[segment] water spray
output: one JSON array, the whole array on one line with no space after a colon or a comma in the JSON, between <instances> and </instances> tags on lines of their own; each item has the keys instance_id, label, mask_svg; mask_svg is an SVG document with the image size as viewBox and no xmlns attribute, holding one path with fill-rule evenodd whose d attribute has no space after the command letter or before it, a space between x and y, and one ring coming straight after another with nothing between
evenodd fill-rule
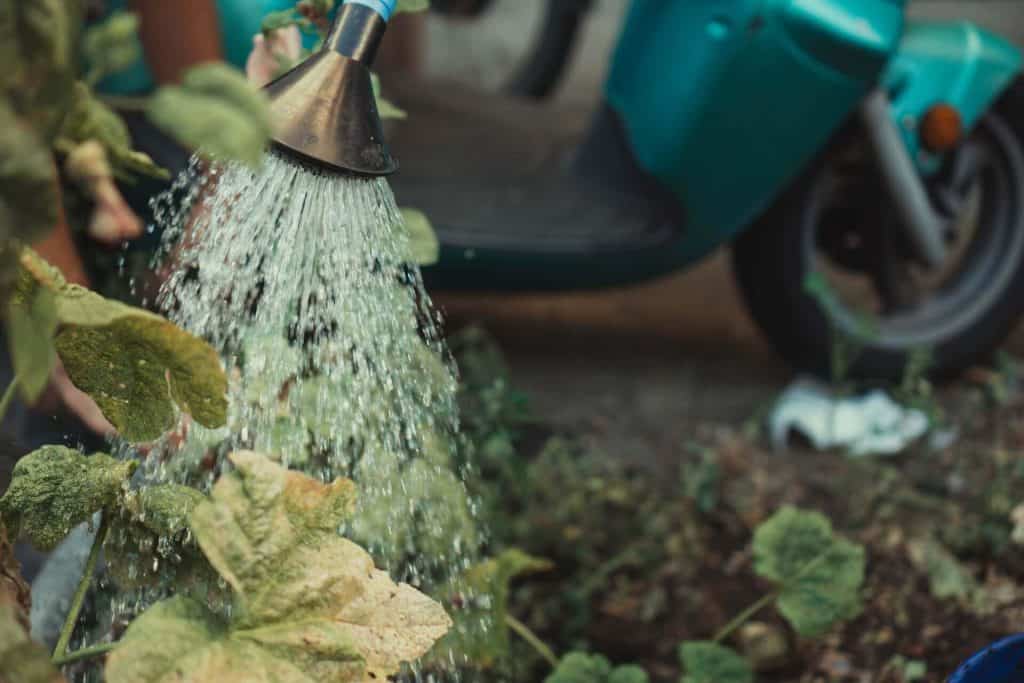
<instances>
[{"instance_id":1,"label":"water spray","mask_svg":"<svg viewBox=\"0 0 1024 683\"><path fill-rule=\"evenodd\" d=\"M337 15L323 46L316 54L266 86L265 90L271 99L271 112L278 126L273 142L274 147L285 154L335 171L367 176L386 176L397 170L397 164L387 148L373 90L370 68L398 0L346 0Z\"/></svg>"}]
</instances>

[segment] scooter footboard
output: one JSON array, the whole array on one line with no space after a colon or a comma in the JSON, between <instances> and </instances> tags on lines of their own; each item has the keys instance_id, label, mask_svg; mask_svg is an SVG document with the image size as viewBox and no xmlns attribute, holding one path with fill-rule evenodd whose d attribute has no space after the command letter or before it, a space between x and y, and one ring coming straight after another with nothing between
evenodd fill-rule
<instances>
[{"instance_id":1,"label":"scooter footboard","mask_svg":"<svg viewBox=\"0 0 1024 683\"><path fill-rule=\"evenodd\" d=\"M890 95L893 116L921 171L927 174L937 171L941 164L941 157L927 151L920 142L918 124L929 109L940 103L950 105L959 112L965 130L970 130L1000 96L1021 71L1024 61L1021 50L1004 39L969 22L910 22L896 54L885 72L882 83Z\"/></svg>"}]
</instances>

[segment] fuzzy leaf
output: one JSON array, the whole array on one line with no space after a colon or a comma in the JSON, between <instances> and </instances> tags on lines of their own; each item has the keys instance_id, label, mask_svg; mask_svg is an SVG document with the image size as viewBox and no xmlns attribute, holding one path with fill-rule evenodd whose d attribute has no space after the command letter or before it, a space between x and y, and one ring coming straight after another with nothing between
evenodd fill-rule
<instances>
[{"instance_id":1,"label":"fuzzy leaf","mask_svg":"<svg viewBox=\"0 0 1024 683\"><path fill-rule=\"evenodd\" d=\"M46 387L55 364L56 354L53 341L58 323L55 297L53 293L25 274L21 272L16 292L9 303L7 319L8 339L12 363L21 393L27 403L33 403Z\"/></svg>"},{"instance_id":2,"label":"fuzzy leaf","mask_svg":"<svg viewBox=\"0 0 1024 683\"><path fill-rule=\"evenodd\" d=\"M73 48L77 39L79 24L73 4L62 0L33 0L0 3L0 62L4 67L0 72L0 86L5 92L5 99L14 111L48 147L51 143L66 109L75 67ZM10 130L5 124L0 130Z\"/></svg>"},{"instance_id":3,"label":"fuzzy leaf","mask_svg":"<svg viewBox=\"0 0 1024 683\"><path fill-rule=\"evenodd\" d=\"M269 13L262 19L261 30L265 35L280 29L295 25L297 26L302 24L303 18L297 14L293 8Z\"/></svg>"},{"instance_id":4,"label":"fuzzy leaf","mask_svg":"<svg viewBox=\"0 0 1024 683\"><path fill-rule=\"evenodd\" d=\"M408 114L389 100L383 97L381 93L381 86L379 76L375 73L371 73L371 83L377 106L380 118L384 120L403 120L407 118Z\"/></svg>"},{"instance_id":5,"label":"fuzzy leaf","mask_svg":"<svg viewBox=\"0 0 1024 683\"><path fill-rule=\"evenodd\" d=\"M82 48L84 57L88 64L88 81L94 85L104 77L125 70L134 64L142 56L142 47L138 37L139 19L134 13L118 11L111 14L106 20L92 26L85 32Z\"/></svg>"},{"instance_id":6,"label":"fuzzy leaf","mask_svg":"<svg viewBox=\"0 0 1024 683\"><path fill-rule=\"evenodd\" d=\"M561 659L557 668L545 679L544 683L648 683L648 675L637 666L627 665L613 668L609 661L603 655L592 655L580 652L574 652L568 654Z\"/></svg>"},{"instance_id":7,"label":"fuzzy leaf","mask_svg":"<svg viewBox=\"0 0 1024 683\"><path fill-rule=\"evenodd\" d=\"M126 178L138 174L164 179L169 178L169 173L156 165L148 155L134 150L128 128L120 117L96 97L85 83L79 82L74 85L72 102L61 127L58 147L62 152L69 153L83 143L94 139L103 146L116 176Z\"/></svg>"},{"instance_id":8,"label":"fuzzy leaf","mask_svg":"<svg viewBox=\"0 0 1024 683\"><path fill-rule=\"evenodd\" d=\"M488 668L507 655L509 650L509 636L506 622L511 581L517 577L549 571L554 567L549 561L531 556L514 548L505 551L496 557L485 561L471 568L448 588L455 593L463 607L455 613L456 627L437 651L442 652L449 648L462 654L479 667Z\"/></svg>"},{"instance_id":9,"label":"fuzzy leaf","mask_svg":"<svg viewBox=\"0 0 1024 683\"><path fill-rule=\"evenodd\" d=\"M214 428L225 424L227 408L227 381L216 351L204 342L157 315L104 298L86 289L66 282L61 274L27 248L21 256L22 270L55 295L60 330L56 338L56 348L69 376L77 387L91 395L105 415L125 439L132 441L151 441L172 427L176 420L175 403L203 426Z\"/></svg>"},{"instance_id":10,"label":"fuzzy leaf","mask_svg":"<svg viewBox=\"0 0 1024 683\"><path fill-rule=\"evenodd\" d=\"M396 13L407 12L418 12L427 10L430 6L430 0L399 0L396 9Z\"/></svg>"},{"instance_id":11,"label":"fuzzy leaf","mask_svg":"<svg viewBox=\"0 0 1024 683\"><path fill-rule=\"evenodd\" d=\"M151 532L160 536L169 537L185 531L188 527L188 519L195 508L209 499L194 488L176 484L164 484L145 487L130 495L125 502L125 507L134 514L134 518Z\"/></svg>"},{"instance_id":12,"label":"fuzzy leaf","mask_svg":"<svg viewBox=\"0 0 1024 683\"><path fill-rule=\"evenodd\" d=\"M237 470L220 478L209 501L201 504L191 514L190 526L208 560L234 591L233 621L224 623L199 603L178 597L155 605L132 624L108 662L105 676L108 683L234 680L243 672L246 681L310 682L324 680L367 683L382 681L397 671L401 662L418 659L451 625L442 607L406 584L394 584L386 573L375 569L367 552L338 534L338 529L351 512L355 498L353 483L340 479L329 485L288 470L253 452L236 452L229 457Z\"/></svg>"},{"instance_id":13,"label":"fuzzy leaf","mask_svg":"<svg viewBox=\"0 0 1024 683\"><path fill-rule=\"evenodd\" d=\"M214 63L195 67L187 72L181 86L163 86L151 100L147 110L150 118L160 128L186 145L201 151L219 160L234 160L258 167L272 131L267 97L247 82L243 74L223 64Z\"/></svg>"},{"instance_id":14,"label":"fuzzy leaf","mask_svg":"<svg viewBox=\"0 0 1024 683\"><path fill-rule=\"evenodd\" d=\"M58 207L57 174L51 152L35 134L21 122L7 103L0 100L0 240L16 240L27 243L34 241L54 228L59 218Z\"/></svg>"},{"instance_id":15,"label":"fuzzy leaf","mask_svg":"<svg viewBox=\"0 0 1024 683\"><path fill-rule=\"evenodd\" d=\"M680 659L686 672L680 683L754 683L754 674L752 669L744 658L729 648L712 642L686 642L680 646Z\"/></svg>"},{"instance_id":16,"label":"fuzzy leaf","mask_svg":"<svg viewBox=\"0 0 1024 683\"><path fill-rule=\"evenodd\" d=\"M14 467L11 485L0 501L0 514L22 538L26 538L38 549L46 551L55 548L72 528L91 518L94 513L115 504L124 483L135 469L136 463L129 461L119 461L105 454L85 455L78 451L60 446L46 446L20 459Z\"/></svg>"},{"instance_id":17,"label":"fuzzy leaf","mask_svg":"<svg viewBox=\"0 0 1024 683\"><path fill-rule=\"evenodd\" d=\"M406 229L409 235L411 256L411 260L418 265L425 266L436 264L439 260L440 250L440 243L431 223L424 213L418 210L410 208L402 208L401 211Z\"/></svg>"},{"instance_id":18,"label":"fuzzy leaf","mask_svg":"<svg viewBox=\"0 0 1024 683\"><path fill-rule=\"evenodd\" d=\"M856 616L861 608L860 589L864 580L865 560L864 548L834 535L830 521L820 513L803 511L786 505L757 528L753 542L755 571L761 576L780 584L780 595L777 601L778 609L801 636L812 637L825 632L836 623Z\"/></svg>"},{"instance_id":19,"label":"fuzzy leaf","mask_svg":"<svg viewBox=\"0 0 1024 683\"><path fill-rule=\"evenodd\" d=\"M205 599L208 603L225 601L216 573L205 559L188 530L188 518L193 509L208 499L196 489L176 484L166 484L145 487L126 495L119 515L112 516L110 530L104 547L107 570L121 589L159 586L161 581L172 581L178 594L187 594Z\"/></svg>"}]
</instances>

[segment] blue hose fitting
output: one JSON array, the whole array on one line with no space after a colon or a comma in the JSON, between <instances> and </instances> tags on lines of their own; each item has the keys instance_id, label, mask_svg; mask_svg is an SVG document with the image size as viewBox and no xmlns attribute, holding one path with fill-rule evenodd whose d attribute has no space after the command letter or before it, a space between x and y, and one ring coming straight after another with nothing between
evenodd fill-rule
<instances>
[{"instance_id":1,"label":"blue hose fitting","mask_svg":"<svg viewBox=\"0 0 1024 683\"><path fill-rule=\"evenodd\" d=\"M344 0L344 4L360 4L374 10L378 14L386 21L390 20L396 8L398 0Z\"/></svg>"}]
</instances>

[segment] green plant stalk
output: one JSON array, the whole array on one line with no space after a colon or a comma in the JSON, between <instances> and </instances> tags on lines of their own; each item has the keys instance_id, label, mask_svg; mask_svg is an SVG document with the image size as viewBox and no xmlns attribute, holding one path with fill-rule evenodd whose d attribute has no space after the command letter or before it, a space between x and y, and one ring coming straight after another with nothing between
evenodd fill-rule
<instances>
[{"instance_id":1,"label":"green plant stalk","mask_svg":"<svg viewBox=\"0 0 1024 683\"><path fill-rule=\"evenodd\" d=\"M72 601L71 607L61 631L52 659L55 664L60 660L68 656L68 649L78 617L93 576L101 547L104 541L109 527L107 515L101 512L101 523L93 542L85 567Z\"/></svg>"},{"instance_id":2,"label":"green plant stalk","mask_svg":"<svg viewBox=\"0 0 1024 683\"><path fill-rule=\"evenodd\" d=\"M774 602L782 592L777 590L767 594L740 613L721 629L716 634L712 640L716 643L721 643L753 616Z\"/></svg>"},{"instance_id":3,"label":"green plant stalk","mask_svg":"<svg viewBox=\"0 0 1024 683\"><path fill-rule=\"evenodd\" d=\"M19 384L20 377L15 376L6 389L0 401L0 420L2 420L6 415Z\"/></svg>"},{"instance_id":4,"label":"green plant stalk","mask_svg":"<svg viewBox=\"0 0 1024 683\"><path fill-rule=\"evenodd\" d=\"M100 656L109 652L115 648L118 644L117 642L110 642L93 645L58 657L54 657L52 661L55 666L64 666L75 662Z\"/></svg>"},{"instance_id":5,"label":"green plant stalk","mask_svg":"<svg viewBox=\"0 0 1024 683\"><path fill-rule=\"evenodd\" d=\"M536 650L550 665L554 669L558 667L559 660L550 647L543 642L529 627L511 615L506 614L505 619L506 625Z\"/></svg>"},{"instance_id":6,"label":"green plant stalk","mask_svg":"<svg viewBox=\"0 0 1024 683\"><path fill-rule=\"evenodd\" d=\"M787 586L803 577L828 557L833 549L829 548L802 567L790 580L790 582L765 595L734 618L715 635L713 642L720 643L730 636L734 631L740 627L749 619L779 598Z\"/></svg>"}]
</instances>

